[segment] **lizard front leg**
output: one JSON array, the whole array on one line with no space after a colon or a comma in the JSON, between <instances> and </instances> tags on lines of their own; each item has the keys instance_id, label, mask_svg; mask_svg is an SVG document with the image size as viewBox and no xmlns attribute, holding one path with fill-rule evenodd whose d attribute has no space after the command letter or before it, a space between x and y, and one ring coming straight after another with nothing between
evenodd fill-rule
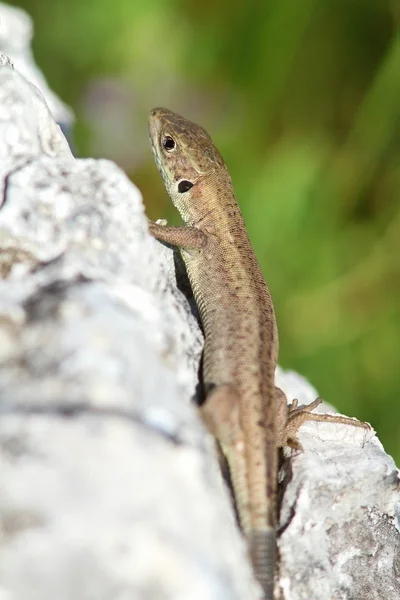
<instances>
[{"instance_id":1,"label":"lizard front leg","mask_svg":"<svg viewBox=\"0 0 400 600\"><path fill-rule=\"evenodd\" d=\"M149 233L158 240L171 244L189 252L192 251L200 250L205 247L207 240L206 234L198 228L189 226L170 226L149 221L148 220Z\"/></svg>"}]
</instances>

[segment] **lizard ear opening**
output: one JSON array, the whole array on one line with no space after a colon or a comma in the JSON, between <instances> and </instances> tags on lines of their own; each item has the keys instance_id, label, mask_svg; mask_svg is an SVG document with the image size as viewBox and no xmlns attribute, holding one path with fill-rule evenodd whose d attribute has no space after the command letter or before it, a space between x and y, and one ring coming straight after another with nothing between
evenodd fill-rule
<instances>
[{"instance_id":1,"label":"lizard ear opening","mask_svg":"<svg viewBox=\"0 0 400 600\"><path fill-rule=\"evenodd\" d=\"M186 192L192 188L194 184L192 182L185 180L181 180L178 185L178 191L179 193L183 193Z\"/></svg>"}]
</instances>

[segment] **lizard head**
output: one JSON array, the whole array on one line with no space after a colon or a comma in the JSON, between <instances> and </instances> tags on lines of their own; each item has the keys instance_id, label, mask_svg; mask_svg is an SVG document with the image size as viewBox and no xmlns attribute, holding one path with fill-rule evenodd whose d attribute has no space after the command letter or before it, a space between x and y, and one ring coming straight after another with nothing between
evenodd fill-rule
<instances>
[{"instance_id":1,"label":"lizard head","mask_svg":"<svg viewBox=\"0 0 400 600\"><path fill-rule=\"evenodd\" d=\"M149 134L155 161L164 181L165 186L173 202L179 209L185 202L183 197L190 198L195 191L195 187L206 177L225 167L225 163L208 134L203 128L164 108L154 108L149 114Z\"/></svg>"}]
</instances>

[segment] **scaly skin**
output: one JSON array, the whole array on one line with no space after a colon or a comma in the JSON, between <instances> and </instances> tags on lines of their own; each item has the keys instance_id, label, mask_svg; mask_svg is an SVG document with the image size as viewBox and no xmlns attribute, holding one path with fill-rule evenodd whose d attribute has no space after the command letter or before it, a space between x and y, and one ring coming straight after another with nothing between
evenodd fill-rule
<instances>
[{"instance_id":1,"label":"scaly skin","mask_svg":"<svg viewBox=\"0 0 400 600\"><path fill-rule=\"evenodd\" d=\"M217 439L228 463L240 524L247 539L255 574L263 589L265 600L272 600L274 584L277 481L277 448L286 444L300 448L294 438L297 429L306 420L332 421L361 426L366 425L344 417L309 413L320 403L319 399L304 408L298 408L295 401L288 413L285 395L273 385L278 353L278 334L271 296L248 238L244 222L234 194L231 179L222 157L203 128L166 109L157 108L150 111L149 132L155 160L169 195L182 216L185 227L171 227L149 222L149 231L158 239L179 247L185 263L205 333L203 365L203 380L206 396L203 411L204 420Z\"/></svg>"}]
</instances>

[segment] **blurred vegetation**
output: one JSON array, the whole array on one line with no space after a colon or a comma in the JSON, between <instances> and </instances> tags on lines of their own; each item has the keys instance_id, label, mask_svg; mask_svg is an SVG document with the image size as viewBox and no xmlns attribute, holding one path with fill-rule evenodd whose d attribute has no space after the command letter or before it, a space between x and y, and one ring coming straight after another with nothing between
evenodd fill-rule
<instances>
[{"instance_id":1,"label":"blurred vegetation","mask_svg":"<svg viewBox=\"0 0 400 600\"><path fill-rule=\"evenodd\" d=\"M249 233L274 297L280 333L280 364L304 374L327 400L344 412L372 422L389 452L400 462L400 367L399 363L400 343L400 161L400 10L398 0L275 0L231 0L18 0L15 4L26 9L35 21L34 54L54 90L75 109L77 120L75 137L79 154L113 158L142 190L149 216L179 222L164 191L147 145L146 114L154 105L166 106L205 126L226 159L248 227Z\"/></svg>"}]
</instances>

